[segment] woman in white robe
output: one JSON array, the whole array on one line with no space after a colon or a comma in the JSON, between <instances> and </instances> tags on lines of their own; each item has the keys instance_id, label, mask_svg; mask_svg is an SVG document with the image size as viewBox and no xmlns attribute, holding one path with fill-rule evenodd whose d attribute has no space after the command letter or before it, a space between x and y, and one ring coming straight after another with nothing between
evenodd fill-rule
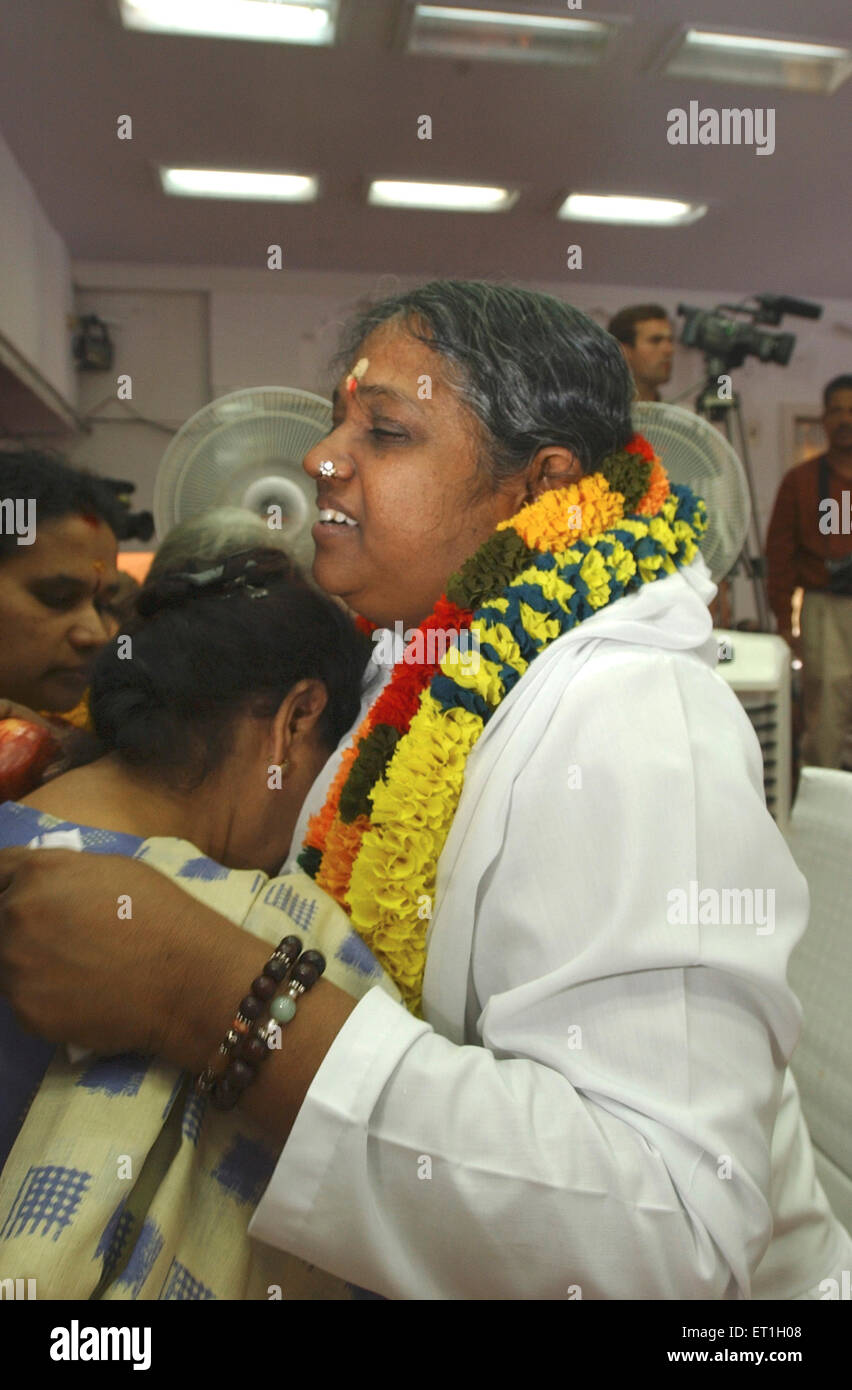
<instances>
[{"instance_id":1,"label":"woman in white robe","mask_svg":"<svg viewBox=\"0 0 852 1390\"><path fill-rule=\"evenodd\" d=\"M808 890L764 804L760 748L740 704L717 674L708 603L716 591L701 559L614 602L550 644L505 698L468 758L462 795L440 858L419 1019L374 989L355 1005L321 983L292 1026L290 1057L270 1066L241 1102L283 1142L280 1161L249 1228L255 1236L388 1298L651 1299L813 1298L852 1261L852 1240L832 1215L814 1174L812 1153L788 1067L800 1026L799 1007L786 982L786 960L807 925ZM594 466L550 414L524 473L505 472L480 503L481 457L464 428L484 416L481 359L490 352L504 419L524 397L559 392L529 347L530 322L551 324L546 354L566 384L565 418L578 410L569 338L584 339L586 385L626 417L630 389L615 348L591 322L542 296L481 286L433 286L385 310L349 359L361 368L357 390L339 393L333 433L304 460L325 504L358 524L329 521L318 533L317 580L379 626L422 621L453 569L532 491L560 486ZM174 1062L200 1069L260 953L135 865L100 879L55 854L48 873L9 855L0 856L0 883L12 880L0 953L0 985L23 1015L37 1010L58 1038L72 1030L57 984L59 969L87 994L73 1020L79 1042L128 1047L143 1037ZM145 983L119 1023L90 1000L127 967L126 948L97 924L118 891L132 892ZM749 890L752 915L711 925L693 911L697 891ZM197 1006L186 990L202 949L217 980ZM179 988L143 968L165 941L178 966ZM310 791L298 830L322 804L340 749ZM412 314L427 321L438 348L409 332ZM387 673L376 665L361 712L371 706ZM53 924L61 895L69 904L63 937ZM433 393L425 410L413 398L426 375ZM389 434L395 442L368 444L365 433ZM168 929L180 914L183 946ZM85 887L88 914L73 907Z\"/></svg>"}]
</instances>

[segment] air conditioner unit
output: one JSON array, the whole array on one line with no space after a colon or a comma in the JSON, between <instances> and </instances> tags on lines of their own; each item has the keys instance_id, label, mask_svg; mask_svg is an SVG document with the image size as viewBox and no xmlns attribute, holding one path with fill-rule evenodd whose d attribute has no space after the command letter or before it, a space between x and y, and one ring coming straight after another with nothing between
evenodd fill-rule
<instances>
[{"instance_id":1,"label":"air conditioner unit","mask_svg":"<svg viewBox=\"0 0 852 1390\"><path fill-rule=\"evenodd\" d=\"M783 638L769 634L716 629L715 634L719 647L720 662L717 669L740 700L755 730L762 749L766 804L782 833L786 835L791 810L792 770L791 652Z\"/></svg>"}]
</instances>

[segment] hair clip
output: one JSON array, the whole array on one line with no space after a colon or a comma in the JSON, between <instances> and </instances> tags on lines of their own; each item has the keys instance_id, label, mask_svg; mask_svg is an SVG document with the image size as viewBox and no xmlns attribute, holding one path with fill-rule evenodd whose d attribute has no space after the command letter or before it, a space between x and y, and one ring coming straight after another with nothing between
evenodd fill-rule
<instances>
[{"instance_id":1,"label":"hair clip","mask_svg":"<svg viewBox=\"0 0 852 1390\"><path fill-rule=\"evenodd\" d=\"M368 369L369 365L369 358L361 357L347 376L345 385L347 390L351 395L356 389L358 384Z\"/></svg>"},{"instance_id":2,"label":"hair clip","mask_svg":"<svg viewBox=\"0 0 852 1390\"><path fill-rule=\"evenodd\" d=\"M187 581L195 587L201 589L205 588L223 579L225 564L220 564L212 568L197 572L188 572L184 571L174 574L173 578Z\"/></svg>"},{"instance_id":3,"label":"hair clip","mask_svg":"<svg viewBox=\"0 0 852 1390\"><path fill-rule=\"evenodd\" d=\"M216 586L230 585L232 589L245 588L252 590L252 597L268 596L268 590L261 588L260 582L262 570L255 559L247 557L251 552L243 551L230 556L224 561L215 566L201 572L183 572L173 577L189 581L195 588L202 590ZM258 571L257 578L253 577L252 571Z\"/></svg>"}]
</instances>

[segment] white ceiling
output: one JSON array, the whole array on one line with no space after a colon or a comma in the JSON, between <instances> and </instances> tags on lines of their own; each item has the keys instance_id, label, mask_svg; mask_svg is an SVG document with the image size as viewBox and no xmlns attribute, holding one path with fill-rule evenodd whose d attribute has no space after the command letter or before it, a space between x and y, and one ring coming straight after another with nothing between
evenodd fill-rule
<instances>
[{"instance_id":1,"label":"white ceiling","mask_svg":"<svg viewBox=\"0 0 852 1390\"><path fill-rule=\"evenodd\" d=\"M263 267L268 244L282 244L285 268L567 280L566 247L581 243L584 277L595 283L674 285L843 297L851 294L848 246L850 211L847 189L852 78L830 97L661 77L653 65L686 21L821 40L848 40L852 8L842 0L613 0L613 12L629 19L603 67L591 70L408 57L392 45L402 0L345 0L347 36L333 49L138 34L123 31L108 0L0 0L0 128L72 256L81 260ZM318 203L296 206L166 198L153 173L161 163L317 172L323 183ZM365 187L372 176L519 185L523 196L506 215L472 215L378 209L365 206ZM692 227L650 230L556 222L554 210L571 189L649 194L708 202L710 212ZM667 111L693 100L711 106L774 106L777 144L772 156L758 156L753 148L672 146L666 141ZM117 140L116 121L124 113L133 117L133 141ZM432 116L433 140L417 139L417 116Z\"/></svg>"}]
</instances>

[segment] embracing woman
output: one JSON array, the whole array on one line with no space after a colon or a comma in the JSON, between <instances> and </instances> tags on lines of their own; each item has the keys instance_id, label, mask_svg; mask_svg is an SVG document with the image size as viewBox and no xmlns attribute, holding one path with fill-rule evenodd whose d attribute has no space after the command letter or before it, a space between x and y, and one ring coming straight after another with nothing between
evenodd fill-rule
<instances>
[{"instance_id":1,"label":"embracing woman","mask_svg":"<svg viewBox=\"0 0 852 1390\"><path fill-rule=\"evenodd\" d=\"M351 926L348 916L303 873L289 876L286 891L268 881L287 853L306 792L357 713L369 645L339 604L310 586L280 550L266 547L190 561L147 582L119 641L106 646L95 661L88 694L93 730L76 765L26 797L0 805L0 845L69 845L87 855L119 854L143 861L266 943L272 973L263 987L274 1008L287 1014L320 971L358 999L377 983L400 997ZM154 1299L267 1298L272 1288L287 1300L349 1299L343 1282L248 1236L247 1224L277 1162L277 1149L217 1085L201 1095L179 1066L137 1053L85 1055L24 1033L0 997L0 1255L36 1280L40 1298ZM132 896L115 902L113 931L135 932ZM270 1059L257 1037L240 1041L249 1058Z\"/></svg>"},{"instance_id":2,"label":"embracing woman","mask_svg":"<svg viewBox=\"0 0 852 1390\"><path fill-rule=\"evenodd\" d=\"M852 1260L852 1242L836 1221L814 1176L812 1152L788 1065L799 1031L799 1007L786 982L786 960L807 924L807 888L763 802L761 752L742 707L714 670L716 650L707 604L716 592L696 546L706 521L703 503L670 480L630 423L631 383L617 344L584 315L545 295L476 283L440 282L378 304L347 335L332 432L304 461L318 488L316 581L356 611L365 631L409 630L409 648L391 671L375 658L358 720L307 792L294 840L301 866L337 902L400 990L405 1008L376 988L357 1001L323 979L302 1002L281 1050L244 1084L238 1106L276 1140L281 1154L249 1229L255 1237L391 1298L719 1299L819 1297L819 1283ZM179 1068L204 1075L238 1003L263 964L267 946L137 861L12 850L1 855L0 986L26 1028L100 1049L154 1051ZM774 926L683 920L669 905L689 887L774 889ZM430 667L429 633L472 632L476 661L449 650ZM116 897L133 895L133 935L114 932Z\"/></svg>"}]
</instances>

